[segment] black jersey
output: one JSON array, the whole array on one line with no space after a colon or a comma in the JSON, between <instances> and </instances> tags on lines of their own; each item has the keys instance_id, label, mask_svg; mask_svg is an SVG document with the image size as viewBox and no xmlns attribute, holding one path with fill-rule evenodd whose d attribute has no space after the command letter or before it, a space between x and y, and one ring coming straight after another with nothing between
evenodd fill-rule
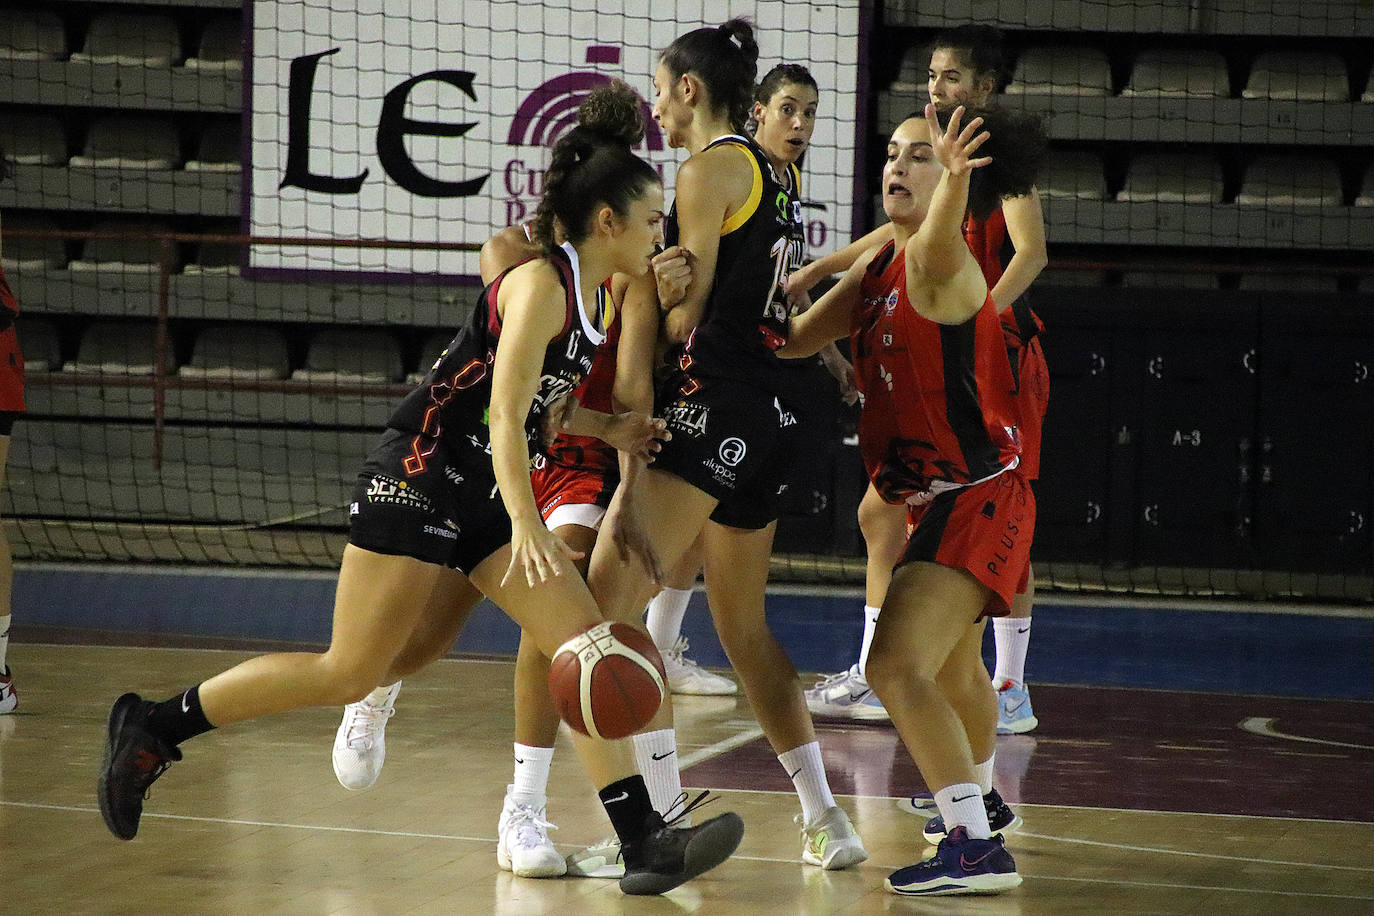
<instances>
[{"instance_id":1,"label":"black jersey","mask_svg":"<svg viewBox=\"0 0 1374 916\"><path fill-rule=\"evenodd\" d=\"M790 387L786 370L775 352L786 343L790 313L782 286L787 275L802 265L805 239L801 210L800 173L794 165L788 165L786 186L778 181L766 154L751 138L726 134L705 147L731 146L748 158L753 171L753 183L748 201L722 225L714 281L701 322L686 344L677 367L691 376L727 378L757 384L769 390ZM678 244L677 210L675 201L667 222L666 244Z\"/></svg>"},{"instance_id":2,"label":"black jersey","mask_svg":"<svg viewBox=\"0 0 1374 916\"><path fill-rule=\"evenodd\" d=\"M423 475L436 448L440 444L455 454L475 458L468 466L474 470L484 467L490 472L490 433L487 419L491 393L491 373L501 329L497 303L498 290L510 270L505 271L483 290L469 319L430 370L423 382L403 399L388 421L388 439L399 433L411 437L410 450L403 463L406 476ZM557 269L567 297L563 330L551 340L544 356L539 387L524 425L531 455L543 452L541 424L549 404L577 387L589 371L596 349L605 338L605 320L601 298L597 296L596 313L590 319L583 307L579 281L579 266L576 250L566 243L548 259Z\"/></svg>"}]
</instances>

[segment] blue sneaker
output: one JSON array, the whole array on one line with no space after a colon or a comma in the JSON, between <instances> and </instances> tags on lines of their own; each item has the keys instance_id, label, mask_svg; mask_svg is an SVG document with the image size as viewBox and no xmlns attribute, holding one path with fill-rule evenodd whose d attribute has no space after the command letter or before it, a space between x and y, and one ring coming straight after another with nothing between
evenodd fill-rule
<instances>
[{"instance_id":1,"label":"blue sneaker","mask_svg":"<svg viewBox=\"0 0 1374 916\"><path fill-rule=\"evenodd\" d=\"M1022 825L1023 819L1012 810L1003 800L994 788L983 798L990 829L996 834L1013 833ZM923 830L923 837L932 845L939 844L946 834L943 818L938 813L928 821Z\"/></svg>"},{"instance_id":2,"label":"blue sneaker","mask_svg":"<svg viewBox=\"0 0 1374 916\"><path fill-rule=\"evenodd\" d=\"M999 710L997 734L1003 735L1028 733L1037 727L1038 721L1032 710L1028 690L1025 686L1016 686L1010 681L1005 681L998 690Z\"/></svg>"},{"instance_id":3,"label":"blue sneaker","mask_svg":"<svg viewBox=\"0 0 1374 916\"><path fill-rule=\"evenodd\" d=\"M958 826L941 841L935 854L931 859L894 871L885 881L886 889L895 894L906 896L935 896L973 894L994 894L1017 887L1021 882L1013 857L1005 850L1002 837L998 835L982 840L969 838L964 826Z\"/></svg>"}]
</instances>

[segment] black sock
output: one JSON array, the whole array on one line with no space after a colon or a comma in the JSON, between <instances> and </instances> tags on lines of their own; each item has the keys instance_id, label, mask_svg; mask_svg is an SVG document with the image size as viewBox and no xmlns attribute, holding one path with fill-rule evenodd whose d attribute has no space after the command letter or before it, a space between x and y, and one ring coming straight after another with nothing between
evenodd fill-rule
<instances>
[{"instance_id":1,"label":"black sock","mask_svg":"<svg viewBox=\"0 0 1374 916\"><path fill-rule=\"evenodd\" d=\"M154 703L148 714L147 727L153 734L174 745L178 745L188 739L211 730L215 727L205 717L199 699L199 684L179 695L159 703Z\"/></svg>"},{"instance_id":2,"label":"black sock","mask_svg":"<svg viewBox=\"0 0 1374 916\"><path fill-rule=\"evenodd\" d=\"M636 774L615 782L599 791L599 797L623 848L628 847L634 848L647 834L651 828L650 816L655 814L643 777Z\"/></svg>"}]
</instances>

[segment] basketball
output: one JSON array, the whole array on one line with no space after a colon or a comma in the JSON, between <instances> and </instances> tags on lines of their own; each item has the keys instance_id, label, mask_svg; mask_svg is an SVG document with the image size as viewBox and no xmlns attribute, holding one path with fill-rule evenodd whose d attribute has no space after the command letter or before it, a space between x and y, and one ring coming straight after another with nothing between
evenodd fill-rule
<instances>
[{"instance_id":1,"label":"basketball","mask_svg":"<svg viewBox=\"0 0 1374 916\"><path fill-rule=\"evenodd\" d=\"M666 674L658 652L648 636L626 623L601 622L586 629L563 644L552 659L549 672L549 689L561 718L577 731L595 738L614 739L626 737L642 729L658 710L665 694Z\"/></svg>"}]
</instances>

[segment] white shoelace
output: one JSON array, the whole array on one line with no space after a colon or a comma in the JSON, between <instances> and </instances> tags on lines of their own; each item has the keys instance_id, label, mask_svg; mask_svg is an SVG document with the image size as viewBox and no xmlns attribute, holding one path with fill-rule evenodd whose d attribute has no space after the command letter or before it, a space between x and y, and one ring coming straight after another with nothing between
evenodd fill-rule
<instances>
[{"instance_id":1,"label":"white shoelace","mask_svg":"<svg viewBox=\"0 0 1374 916\"><path fill-rule=\"evenodd\" d=\"M352 750L370 750L374 747L376 733L395 712L395 707L378 707L363 703L350 706L350 720L345 743Z\"/></svg>"},{"instance_id":2,"label":"white shoelace","mask_svg":"<svg viewBox=\"0 0 1374 916\"><path fill-rule=\"evenodd\" d=\"M816 682L814 689L818 689L831 687L858 677L858 673L855 665L850 668L835 674L826 676Z\"/></svg>"},{"instance_id":3,"label":"white shoelace","mask_svg":"<svg viewBox=\"0 0 1374 916\"><path fill-rule=\"evenodd\" d=\"M547 830L558 830L557 826L546 820L534 807L516 804L507 825L508 831L512 831L518 845L523 848L532 848L548 842Z\"/></svg>"}]
</instances>

